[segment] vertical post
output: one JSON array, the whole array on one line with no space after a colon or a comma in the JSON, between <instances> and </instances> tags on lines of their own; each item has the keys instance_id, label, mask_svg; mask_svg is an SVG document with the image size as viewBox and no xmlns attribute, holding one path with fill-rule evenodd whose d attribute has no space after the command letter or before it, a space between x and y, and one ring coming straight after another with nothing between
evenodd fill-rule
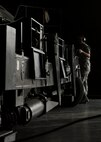
<instances>
[{"instance_id":1,"label":"vertical post","mask_svg":"<svg viewBox=\"0 0 101 142\"><path fill-rule=\"evenodd\" d=\"M72 76L72 80L73 92L73 96L76 96L76 81L75 83L76 79L75 68L75 60L74 49L74 45L72 45L72 52L71 50L72 57L71 61L72 60L71 62L71 66Z\"/></svg>"},{"instance_id":2,"label":"vertical post","mask_svg":"<svg viewBox=\"0 0 101 142\"><path fill-rule=\"evenodd\" d=\"M21 21L21 51L23 47L23 23Z\"/></svg>"},{"instance_id":3,"label":"vertical post","mask_svg":"<svg viewBox=\"0 0 101 142\"><path fill-rule=\"evenodd\" d=\"M58 41L59 43L58 39L58 35L56 33L55 38L55 57L56 71L56 79L57 87L57 91L59 98L59 104L61 107L61 85L60 72L60 68L59 55L59 46Z\"/></svg>"}]
</instances>

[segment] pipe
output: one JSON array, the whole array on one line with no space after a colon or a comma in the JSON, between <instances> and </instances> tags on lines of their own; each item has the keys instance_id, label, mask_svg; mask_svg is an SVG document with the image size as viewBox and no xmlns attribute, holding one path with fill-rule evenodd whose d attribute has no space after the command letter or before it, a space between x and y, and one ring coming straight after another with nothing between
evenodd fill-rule
<instances>
[{"instance_id":1,"label":"pipe","mask_svg":"<svg viewBox=\"0 0 101 142\"><path fill-rule=\"evenodd\" d=\"M42 100L38 98L34 98L34 99L27 101L25 105L23 106L19 106L17 110L18 110L17 113L18 111L17 115L18 113L18 123L21 124L26 124L33 118L37 117L41 115L45 112L46 108L45 104Z\"/></svg>"}]
</instances>

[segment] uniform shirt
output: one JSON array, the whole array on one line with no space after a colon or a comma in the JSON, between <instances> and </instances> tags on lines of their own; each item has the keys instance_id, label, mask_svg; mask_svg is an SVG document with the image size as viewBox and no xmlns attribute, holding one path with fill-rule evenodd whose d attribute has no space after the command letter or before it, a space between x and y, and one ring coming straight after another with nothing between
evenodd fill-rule
<instances>
[{"instance_id":1,"label":"uniform shirt","mask_svg":"<svg viewBox=\"0 0 101 142\"><path fill-rule=\"evenodd\" d=\"M83 54L84 53L79 53L79 60L81 71L81 72L85 72L83 73L88 72L89 74L91 66L90 63L90 58ZM79 50L80 49L89 54L91 53L91 51L90 46L85 43L86 42L81 42L79 46Z\"/></svg>"}]
</instances>

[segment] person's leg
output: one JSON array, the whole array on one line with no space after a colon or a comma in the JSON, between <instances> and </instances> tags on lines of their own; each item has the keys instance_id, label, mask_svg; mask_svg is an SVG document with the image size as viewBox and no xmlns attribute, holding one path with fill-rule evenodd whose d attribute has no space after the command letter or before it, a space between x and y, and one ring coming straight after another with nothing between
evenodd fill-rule
<instances>
[{"instance_id":1,"label":"person's leg","mask_svg":"<svg viewBox=\"0 0 101 142\"><path fill-rule=\"evenodd\" d=\"M82 78L83 88L84 89L83 93L84 93L83 97L81 101L81 103L84 103L89 102L88 95L87 97L88 93L88 74L82 74Z\"/></svg>"},{"instance_id":2,"label":"person's leg","mask_svg":"<svg viewBox=\"0 0 101 142\"><path fill-rule=\"evenodd\" d=\"M86 102L89 102L88 95L88 79L86 77L83 83L84 91L84 95Z\"/></svg>"}]
</instances>

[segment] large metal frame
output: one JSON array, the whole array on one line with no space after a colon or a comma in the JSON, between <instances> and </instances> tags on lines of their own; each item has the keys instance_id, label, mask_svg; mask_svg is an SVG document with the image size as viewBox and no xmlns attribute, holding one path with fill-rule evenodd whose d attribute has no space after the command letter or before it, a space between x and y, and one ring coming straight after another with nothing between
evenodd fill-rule
<instances>
[{"instance_id":1,"label":"large metal frame","mask_svg":"<svg viewBox=\"0 0 101 142\"><path fill-rule=\"evenodd\" d=\"M7 23L0 26L0 45L2 49L2 53L0 57L0 62L2 65L0 72L1 76L0 89L0 97L1 127L5 130L7 127L8 131L4 134L2 139L2 135L0 135L1 140L9 134L13 140L16 136L16 132L13 131L9 133L9 128L13 130L13 126L22 124L25 125L30 122L30 120L36 117L40 116L44 114L58 105L62 106L64 103L68 105L68 100L70 105L71 104L75 105L80 101L76 99L76 104L75 99L77 95L76 82L76 78L79 77L80 70L75 67L78 67L75 56L74 47L68 48L65 44L64 39L59 36L57 32L49 33L45 33L45 29L44 25L40 23L32 17L24 17L12 23ZM69 49L71 51L68 53ZM70 55L70 60L68 59Z\"/></svg>"}]
</instances>

